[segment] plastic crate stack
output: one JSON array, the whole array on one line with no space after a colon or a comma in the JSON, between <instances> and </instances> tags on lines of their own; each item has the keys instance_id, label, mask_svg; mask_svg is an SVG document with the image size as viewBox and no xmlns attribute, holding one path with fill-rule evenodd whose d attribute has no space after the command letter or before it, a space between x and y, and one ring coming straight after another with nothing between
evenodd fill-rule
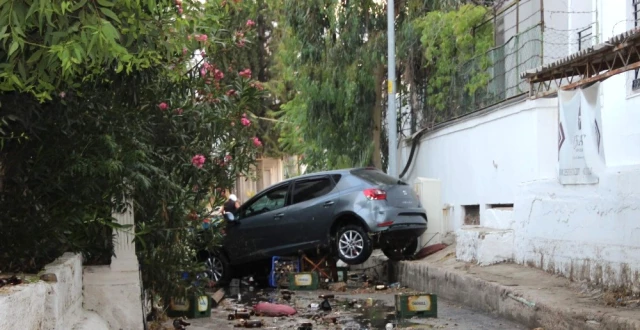
<instances>
[{"instance_id":1,"label":"plastic crate stack","mask_svg":"<svg viewBox=\"0 0 640 330\"><path fill-rule=\"evenodd\" d=\"M272 287L288 287L289 281L288 283L289 273L295 273L300 272L300 259L293 257L272 257L272 261L271 270L269 277L269 285Z\"/></svg>"}]
</instances>

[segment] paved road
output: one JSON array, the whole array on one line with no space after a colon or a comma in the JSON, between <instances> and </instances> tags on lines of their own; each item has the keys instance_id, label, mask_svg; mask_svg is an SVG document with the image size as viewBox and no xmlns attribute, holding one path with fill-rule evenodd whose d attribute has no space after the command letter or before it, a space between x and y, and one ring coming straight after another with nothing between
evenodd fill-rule
<instances>
[{"instance_id":1,"label":"paved road","mask_svg":"<svg viewBox=\"0 0 640 330\"><path fill-rule=\"evenodd\" d=\"M337 317L337 325L323 322L313 322L313 329L385 329L385 325L390 322L396 323L395 319L390 319L389 313L393 312L394 297L393 292L379 293L381 291L366 293L334 293L337 297L332 301L333 307L332 314ZM465 329L481 330L485 329L526 330L523 326L485 314L473 311L444 300L437 299L438 317L425 319L411 319L410 323L397 326L393 329ZM297 291L289 303L298 309L298 315L294 317L282 317L278 318L253 316L252 319L262 319L264 323L263 329L298 329L298 325L306 321L309 322L311 317L323 312L310 311L308 307L310 303L321 303L318 295L332 292L324 291ZM234 329L235 321L228 321L227 317L231 310L236 306L237 300L227 297L222 305L212 311L211 318L204 318L188 320L193 324L186 329L193 330L217 329L221 330ZM258 300L271 300L275 302L283 302L276 291L267 291L255 295L250 293L240 299L246 306ZM367 298L373 298L375 302L372 308L363 307ZM356 307L352 308L346 307L346 301L358 300Z\"/></svg>"}]
</instances>

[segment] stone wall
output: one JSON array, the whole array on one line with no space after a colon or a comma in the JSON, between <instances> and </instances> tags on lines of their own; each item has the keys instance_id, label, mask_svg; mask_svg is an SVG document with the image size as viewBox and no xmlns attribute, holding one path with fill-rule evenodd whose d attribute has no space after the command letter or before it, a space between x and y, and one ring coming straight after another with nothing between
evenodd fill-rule
<instances>
[{"instance_id":1,"label":"stone wall","mask_svg":"<svg viewBox=\"0 0 640 330\"><path fill-rule=\"evenodd\" d=\"M95 313L86 311L82 308L83 302L83 282L82 259L80 255L69 253L65 254L46 266L43 273L55 275L55 279L47 282L39 281L13 286L7 286L0 289L0 330L66 330L70 329L79 330L105 330L109 329L105 321Z\"/></svg>"}]
</instances>

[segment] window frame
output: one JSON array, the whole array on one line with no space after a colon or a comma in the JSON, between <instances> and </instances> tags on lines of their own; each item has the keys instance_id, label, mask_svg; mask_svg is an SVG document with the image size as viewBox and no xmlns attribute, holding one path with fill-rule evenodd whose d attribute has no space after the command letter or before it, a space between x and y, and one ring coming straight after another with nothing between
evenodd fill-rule
<instances>
[{"instance_id":1,"label":"window frame","mask_svg":"<svg viewBox=\"0 0 640 330\"><path fill-rule=\"evenodd\" d=\"M291 191L293 185L292 182L284 182L268 189L260 193L252 198L240 207L238 213L239 219L249 218L254 216L284 208L290 205ZM247 209L261 199L271 193L285 187L286 187L286 195L284 199L284 204L282 207L264 212L258 213L254 213L250 215L246 214Z\"/></svg>"},{"instance_id":2,"label":"window frame","mask_svg":"<svg viewBox=\"0 0 640 330\"><path fill-rule=\"evenodd\" d=\"M336 188L336 183L331 175L322 175L318 176L308 177L298 179L293 182L290 188L290 194L289 205L294 205L302 203L319 198L328 194ZM299 202L294 203L294 195L297 184L305 182L319 180L323 180L321 179L325 179L329 181L330 187L329 191L323 195L319 196Z\"/></svg>"}]
</instances>

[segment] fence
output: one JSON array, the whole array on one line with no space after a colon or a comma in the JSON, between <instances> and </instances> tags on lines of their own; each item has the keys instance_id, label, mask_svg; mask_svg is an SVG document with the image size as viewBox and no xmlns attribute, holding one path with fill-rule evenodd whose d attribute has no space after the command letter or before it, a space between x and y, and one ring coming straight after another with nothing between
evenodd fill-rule
<instances>
[{"instance_id":1,"label":"fence","mask_svg":"<svg viewBox=\"0 0 640 330\"><path fill-rule=\"evenodd\" d=\"M494 11L494 14L473 30L477 30L485 23L493 26L495 47L484 54L461 65L453 77L446 106L444 113L428 108L425 104L418 126L423 128L446 122L528 92L529 85L519 77L522 72L565 57L580 50L594 45L596 41L595 24L592 19L593 11L588 7L571 10L561 7L560 2L546 1L547 9L544 0L514 0ZM485 77L486 85L473 91L469 89L472 79L477 78L479 74ZM574 22L569 26L569 16Z\"/></svg>"}]
</instances>

